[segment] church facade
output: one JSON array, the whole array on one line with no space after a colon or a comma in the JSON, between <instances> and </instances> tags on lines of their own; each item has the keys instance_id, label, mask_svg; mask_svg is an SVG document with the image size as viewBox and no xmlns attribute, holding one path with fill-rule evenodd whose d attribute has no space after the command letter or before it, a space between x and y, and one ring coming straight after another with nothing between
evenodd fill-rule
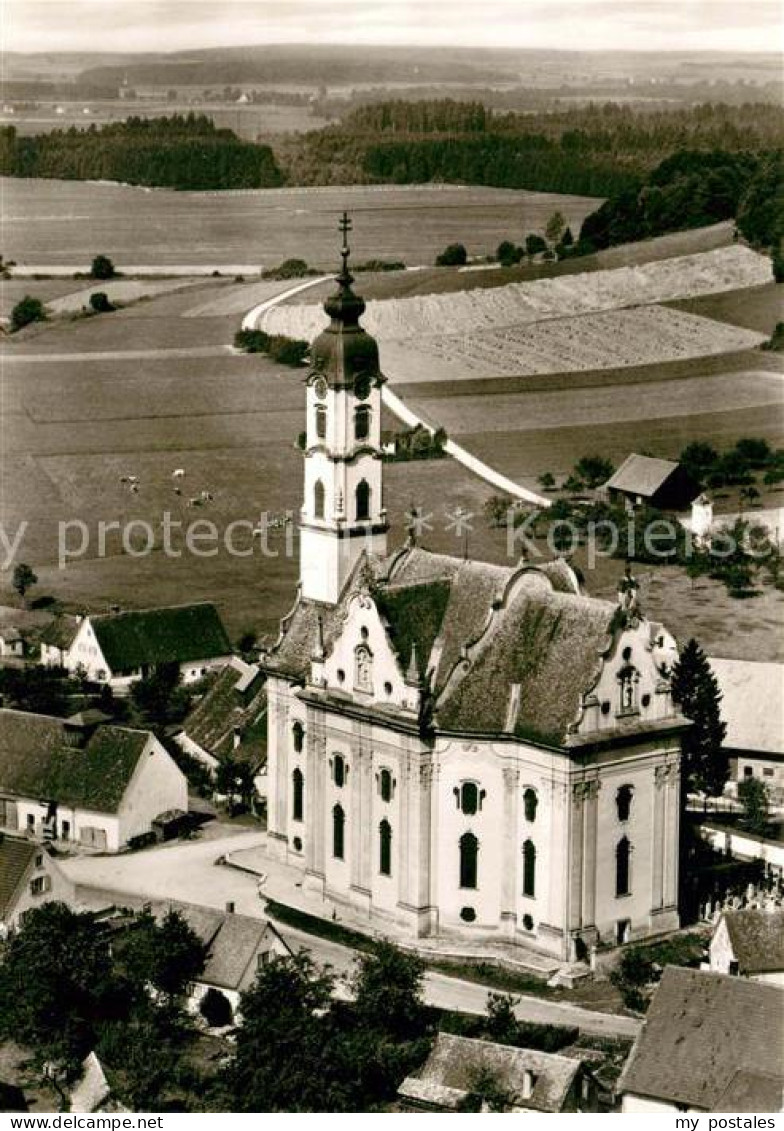
<instances>
[{"instance_id":1,"label":"church facade","mask_svg":"<svg viewBox=\"0 0 784 1131\"><path fill-rule=\"evenodd\" d=\"M271 850L301 870L303 887L364 914L380 929L391 922L414 937L437 935L472 942L498 940L533 947L565 961L581 956L593 945L641 938L677 927L680 739L685 722L671 702L670 675L677 653L671 634L640 614L633 577L626 576L617 604L587 597L566 561L501 566L429 552L412 538L396 553L388 554L380 430L382 377L377 345L358 323L365 304L353 293L346 245L336 294L324 304L331 323L313 344L308 383L300 593L264 663L268 680L268 827Z\"/></svg>"}]
</instances>

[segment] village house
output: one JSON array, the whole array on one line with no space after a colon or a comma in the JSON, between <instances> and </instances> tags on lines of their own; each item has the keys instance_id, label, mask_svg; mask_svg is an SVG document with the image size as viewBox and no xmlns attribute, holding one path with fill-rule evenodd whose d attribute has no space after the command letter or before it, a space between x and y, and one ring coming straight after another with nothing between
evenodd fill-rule
<instances>
[{"instance_id":1,"label":"village house","mask_svg":"<svg viewBox=\"0 0 784 1131\"><path fill-rule=\"evenodd\" d=\"M483 1111L492 1110L483 1102L482 1088L491 1080L494 1096L505 1098L504 1110L514 1113L533 1112L594 1112L598 1106L598 1084L581 1059L439 1032L427 1061L417 1072L404 1080L398 1091L400 1103L407 1111L454 1112L469 1110L472 1096Z\"/></svg>"},{"instance_id":2,"label":"village house","mask_svg":"<svg viewBox=\"0 0 784 1131\"><path fill-rule=\"evenodd\" d=\"M784 909L771 903L760 908L744 908L733 911L725 911L721 916L714 930L709 947L709 967L714 972L740 976L762 982L770 982L784 986Z\"/></svg>"},{"instance_id":3,"label":"village house","mask_svg":"<svg viewBox=\"0 0 784 1131\"><path fill-rule=\"evenodd\" d=\"M24 657L24 641L21 633L14 625L4 625L0 630L0 658L5 659L13 658L20 659Z\"/></svg>"},{"instance_id":4,"label":"village house","mask_svg":"<svg viewBox=\"0 0 784 1131\"><path fill-rule=\"evenodd\" d=\"M13 836L0 831L0 937L17 926L23 916L28 910L53 900L71 903L74 897L74 885L63 872L50 846L38 843L26 837Z\"/></svg>"},{"instance_id":5,"label":"village house","mask_svg":"<svg viewBox=\"0 0 784 1131\"><path fill-rule=\"evenodd\" d=\"M78 616L58 613L42 631L40 637L40 663L45 666L56 667L65 667L67 655L73 643L80 625L82 618Z\"/></svg>"},{"instance_id":6,"label":"village house","mask_svg":"<svg viewBox=\"0 0 784 1131\"><path fill-rule=\"evenodd\" d=\"M116 694L126 693L133 683L149 675L159 666L177 665L184 683L195 682L211 671L226 664L233 650L224 626L214 604L204 603L83 616L72 641L61 653L62 666L74 674L80 673L93 682L108 684Z\"/></svg>"},{"instance_id":7,"label":"village house","mask_svg":"<svg viewBox=\"0 0 784 1131\"><path fill-rule=\"evenodd\" d=\"M293 953L270 920L236 914L230 904L225 911L173 900L147 902L144 906L160 923L171 910L181 914L205 948L206 958L203 974L189 987L188 1008L194 1013L199 1012L207 995L223 999L226 1016L232 1024L237 1022L241 994L253 984L257 973L273 956L287 957Z\"/></svg>"},{"instance_id":8,"label":"village house","mask_svg":"<svg viewBox=\"0 0 784 1131\"><path fill-rule=\"evenodd\" d=\"M177 743L186 752L208 767L213 774L221 763L229 759L247 763L256 776L260 775L266 762L266 694L264 674L258 665L247 663L238 657L232 657L183 722L182 729L176 736Z\"/></svg>"},{"instance_id":9,"label":"village house","mask_svg":"<svg viewBox=\"0 0 784 1131\"><path fill-rule=\"evenodd\" d=\"M447 936L476 944L496 941L530 947L567 962L587 956L592 946L638 939L677 927L680 736L687 723L672 702L669 682L678 651L669 631L644 617L631 576L614 602L588 598L566 561L500 566L427 551L414 536L394 554L388 551L381 442L382 384L377 344L358 324L365 304L352 290L346 246L337 292L324 304L331 323L313 343L307 389L299 594L275 644L263 657L268 699L268 831L270 850L300 873L298 893L314 914L330 914L333 907L380 930L390 924L410 937Z\"/></svg>"},{"instance_id":10,"label":"village house","mask_svg":"<svg viewBox=\"0 0 784 1131\"><path fill-rule=\"evenodd\" d=\"M724 746L729 753L731 769L727 792L735 794L741 781L757 777L767 788L770 803L774 806L784 806L784 664L717 658L710 658L710 665L722 695L721 716L727 727Z\"/></svg>"},{"instance_id":11,"label":"village house","mask_svg":"<svg viewBox=\"0 0 784 1131\"><path fill-rule=\"evenodd\" d=\"M669 460L631 453L601 489L607 494L611 503L623 502L630 511L638 507L647 506L663 510L681 510L689 506L700 493L700 486L681 464Z\"/></svg>"},{"instance_id":12,"label":"village house","mask_svg":"<svg viewBox=\"0 0 784 1131\"><path fill-rule=\"evenodd\" d=\"M781 1110L784 1085L784 988L741 978L668 965L654 993L645 1020L618 1085L623 1113L687 1112L775 1112Z\"/></svg>"},{"instance_id":13,"label":"village house","mask_svg":"<svg viewBox=\"0 0 784 1131\"><path fill-rule=\"evenodd\" d=\"M187 781L166 750L149 731L102 724L93 716L64 719L13 710L0 710L0 828L13 833L21 832L37 840L60 841L80 847L116 852L135 837L149 834L157 817L170 810L188 811Z\"/></svg>"}]
</instances>

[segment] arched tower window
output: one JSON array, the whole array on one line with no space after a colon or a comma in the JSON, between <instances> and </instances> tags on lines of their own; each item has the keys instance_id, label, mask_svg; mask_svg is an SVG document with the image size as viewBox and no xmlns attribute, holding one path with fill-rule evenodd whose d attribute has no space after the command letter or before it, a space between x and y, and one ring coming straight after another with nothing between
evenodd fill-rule
<instances>
[{"instance_id":1,"label":"arched tower window","mask_svg":"<svg viewBox=\"0 0 784 1131\"><path fill-rule=\"evenodd\" d=\"M536 867L536 850L535 846L531 840L527 839L523 846L523 895L529 897L535 897Z\"/></svg>"},{"instance_id":2,"label":"arched tower window","mask_svg":"<svg viewBox=\"0 0 784 1131\"><path fill-rule=\"evenodd\" d=\"M476 889L478 885L478 842L476 837L468 831L460 838L459 847L460 887L464 889Z\"/></svg>"},{"instance_id":3,"label":"arched tower window","mask_svg":"<svg viewBox=\"0 0 784 1131\"><path fill-rule=\"evenodd\" d=\"M625 896L631 893L630 877L631 854L631 845L628 839L624 836L619 841L616 848L616 896Z\"/></svg>"},{"instance_id":4,"label":"arched tower window","mask_svg":"<svg viewBox=\"0 0 784 1131\"><path fill-rule=\"evenodd\" d=\"M333 761L333 779L336 786L342 788L345 783L347 772L345 761L342 755L336 754Z\"/></svg>"},{"instance_id":5,"label":"arched tower window","mask_svg":"<svg viewBox=\"0 0 784 1131\"><path fill-rule=\"evenodd\" d=\"M372 415L370 407L366 405L361 405L356 408L354 412L354 432L355 440L360 441L368 439L370 435L371 421Z\"/></svg>"},{"instance_id":6,"label":"arched tower window","mask_svg":"<svg viewBox=\"0 0 784 1131\"><path fill-rule=\"evenodd\" d=\"M297 720L292 727L292 738L294 751L300 754L303 750L304 744L304 726Z\"/></svg>"},{"instance_id":7,"label":"arched tower window","mask_svg":"<svg viewBox=\"0 0 784 1131\"><path fill-rule=\"evenodd\" d=\"M382 801L387 802L391 801L393 794L393 783L392 774L389 769L385 768L380 771L379 778L379 791Z\"/></svg>"},{"instance_id":8,"label":"arched tower window","mask_svg":"<svg viewBox=\"0 0 784 1131\"><path fill-rule=\"evenodd\" d=\"M371 495L371 489L366 480L362 480L356 487L355 498L355 518L360 521L370 519Z\"/></svg>"},{"instance_id":9,"label":"arched tower window","mask_svg":"<svg viewBox=\"0 0 784 1131\"><path fill-rule=\"evenodd\" d=\"M618 821L625 822L629 820L633 796L633 786L626 784L620 787L616 794L616 802Z\"/></svg>"},{"instance_id":10,"label":"arched tower window","mask_svg":"<svg viewBox=\"0 0 784 1131\"><path fill-rule=\"evenodd\" d=\"M340 859L344 859L345 829L345 814L341 804L336 804L333 808L332 814L333 820L333 857Z\"/></svg>"},{"instance_id":11,"label":"arched tower window","mask_svg":"<svg viewBox=\"0 0 784 1131\"><path fill-rule=\"evenodd\" d=\"M325 515L325 490L324 485L320 479L314 484L314 517L318 519L324 519Z\"/></svg>"},{"instance_id":12,"label":"arched tower window","mask_svg":"<svg viewBox=\"0 0 784 1131\"><path fill-rule=\"evenodd\" d=\"M392 838L392 831L390 823L385 819L380 822L379 829L379 870L382 875L391 876L391 860Z\"/></svg>"},{"instance_id":13,"label":"arched tower window","mask_svg":"<svg viewBox=\"0 0 784 1131\"><path fill-rule=\"evenodd\" d=\"M536 819L536 815L538 804L538 799L536 791L532 788L527 788L524 792L523 798L524 802L524 812L526 821L533 823Z\"/></svg>"},{"instance_id":14,"label":"arched tower window","mask_svg":"<svg viewBox=\"0 0 784 1131\"><path fill-rule=\"evenodd\" d=\"M315 409L315 427L316 437L321 440L326 439L327 431L327 411L326 407L322 405L318 405Z\"/></svg>"},{"instance_id":15,"label":"arched tower window","mask_svg":"<svg viewBox=\"0 0 784 1131\"><path fill-rule=\"evenodd\" d=\"M292 774L292 819L296 821L302 821L304 812L304 780L302 772L299 768L295 768Z\"/></svg>"}]
</instances>

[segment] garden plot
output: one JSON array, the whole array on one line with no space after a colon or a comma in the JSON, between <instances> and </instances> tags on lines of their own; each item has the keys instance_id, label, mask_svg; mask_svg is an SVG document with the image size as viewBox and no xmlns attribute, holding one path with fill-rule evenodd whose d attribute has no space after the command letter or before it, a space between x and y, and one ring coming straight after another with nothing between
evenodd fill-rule
<instances>
[{"instance_id":1,"label":"garden plot","mask_svg":"<svg viewBox=\"0 0 784 1131\"><path fill-rule=\"evenodd\" d=\"M511 375L530 375L634 366L751 349L766 339L756 332L658 306L645 306L555 319L524 325L459 334L422 336L411 346L398 341L385 344L383 356L384 371L391 377L409 382L470 379Z\"/></svg>"},{"instance_id":2,"label":"garden plot","mask_svg":"<svg viewBox=\"0 0 784 1131\"><path fill-rule=\"evenodd\" d=\"M771 261L740 244L709 251L641 265L511 284L493 289L473 289L456 293L427 295L388 301L369 302L363 323L367 330L381 340L408 340L434 334L463 334L529 324L548 319L654 303L764 284L771 280ZM264 315L261 325L266 331L310 340L324 327L325 317L321 307L312 303L275 307Z\"/></svg>"}]
</instances>

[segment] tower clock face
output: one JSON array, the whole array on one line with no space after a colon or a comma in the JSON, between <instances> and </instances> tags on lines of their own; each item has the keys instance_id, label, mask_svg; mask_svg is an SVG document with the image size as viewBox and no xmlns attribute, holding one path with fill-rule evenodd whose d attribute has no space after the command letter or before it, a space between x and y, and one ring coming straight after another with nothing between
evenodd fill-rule
<instances>
[{"instance_id":1,"label":"tower clock face","mask_svg":"<svg viewBox=\"0 0 784 1131\"><path fill-rule=\"evenodd\" d=\"M314 391L317 398L322 400L327 396L328 386L326 381L323 377L319 377L314 384Z\"/></svg>"},{"instance_id":2,"label":"tower clock face","mask_svg":"<svg viewBox=\"0 0 784 1131\"><path fill-rule=\"evenodd\" d=\"M370 395L371 385L371 377L367 374L360 374L355 378L354 385L354 395L360 400L365 400Z\"/></svg>"}]
</instances>

